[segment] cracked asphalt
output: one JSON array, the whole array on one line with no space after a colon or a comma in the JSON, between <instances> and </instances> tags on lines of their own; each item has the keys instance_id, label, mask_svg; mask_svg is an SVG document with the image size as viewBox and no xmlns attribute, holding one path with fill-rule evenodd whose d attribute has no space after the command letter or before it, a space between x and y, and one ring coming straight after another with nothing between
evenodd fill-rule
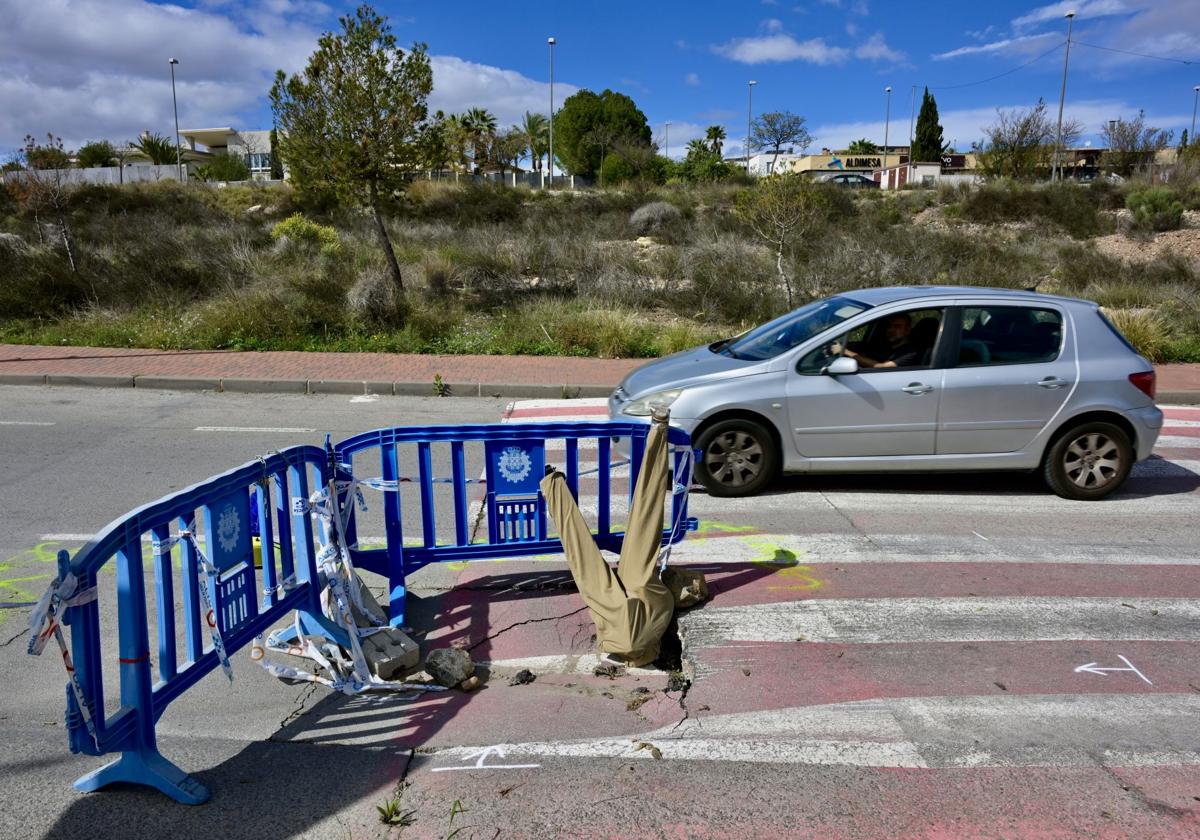
<instances>
[{"instance_id":1,"label":"cracked asphalt","mask_svg":"<svg viewBox=\"0 0 1200 840\"><path fill-rule=\"evenodd\" d=\"M64 676L56 654L25 656L27 606L0 607L0 808L0 838L201 836L218 831L223 838L762 837L1200 837L1200 627L1195 522L1200 521L1200 462L1178 432L1171 449L1137 468L1124 493L1100 505L1065 503L1023 476L792 478L755 500L691 499L702 526L671 557L708 575L712 599L678 616L682 680L661 670L634 670L613 679L595 676L591 623L560 561L536 559L428 566L410 579L409 622L423 648L460 644L479 662L484 688L416 697L332 695L321 687L283 685L238 653L232 686L217 670L172 704L157 725L161 752L213 790L211 803L191 809L134 786L78 795L70 783L106 760L69 754L62 725ZM272 396L0 387L3 418L56 424L0 430L0 603L28 604L53 574L54 554L138 504L284 445L402 423L495 422L505 406L498 400ZM203 432L214 426L312 428L314 433ZM394 799L409 825L382 825L376 807ZM102 612L111 618L112 577L102 579ZM509 685L510 676L525 667L538 675L529 685ZM1075 670L1088 661L1113 669L1099 675ZM1120 655L1151 683L1120 668Z\"/></svg>"}]
</instances>

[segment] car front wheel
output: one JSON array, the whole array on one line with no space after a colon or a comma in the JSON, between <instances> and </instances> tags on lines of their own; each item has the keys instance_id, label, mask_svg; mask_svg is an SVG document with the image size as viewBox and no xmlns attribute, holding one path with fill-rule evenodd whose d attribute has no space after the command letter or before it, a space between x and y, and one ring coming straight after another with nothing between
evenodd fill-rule
<instances>
[{"instance_id":1,"label":"car front wheel","mask_svg":"<svg viewBox=\"0 0 1200 840\"><path fill-rule=\"evenodd\" d=\"M722 497L750 496L760 492L774 477L779 467L779 455L772 436L762 424L746 419L735 418L718 422L703 431L695 443L700 452L700 458L696 471L697 477L711 495Z\"/></svg>"},{"instance_id":2,"label":"car front wheel","mask_svg":"<svg viewBox=\"0 0 1200 840\"><path fill-rule=\"evenodd\" d=\"M1043 467L1043 477L1050 489L1061 497L1078 500L1097 500L1113 492L1124 482L1130 471L1134 457L1133 448L1127 434L1116 425L1104 422L1090 422L1075 427L1060 436L1049 449Z\"/></svg>"}]
</instances>

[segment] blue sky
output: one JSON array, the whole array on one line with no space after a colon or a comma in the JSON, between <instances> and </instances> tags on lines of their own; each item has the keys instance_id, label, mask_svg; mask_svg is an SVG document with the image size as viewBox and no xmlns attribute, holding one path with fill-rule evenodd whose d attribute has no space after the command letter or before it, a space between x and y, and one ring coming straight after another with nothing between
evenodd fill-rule
<instances>
[{"instance_id":1,"label":"blue sky","mask_svg":"<svg viewBox=\"0 0 1200 840\"><path fill-rule=\"evenodd\" d=\"M431 105L452 111L478 105L491 109L505 126L527 109L548 110L548 35L555 35L556 101L580 87L617 89L632 96L650 119L660 145L667 120L672 155L712 123L726 126L729 152L739 152L745 132L748 80L755 79L753 111L790 110L806 117L816 147L844 145L858 136L883 141L887 84L892 86L890 138L903 143L908 137L911 85L929 85L938 101L947 139L966 149L1000 108L1028 107L1043 97L1056 108L1061 79L1066 9L1077 9L1065 116L1081 120L1092 143L1106 120L1146 111L1150 123L1179 132L1191 124L1194 86L1200 84L1200 0L1079 0L1067 3L1005 2L913 5L879 0L739 0L735 2L553 2L540 4L379 0L401 43L425 41L434 59L435 87ZM355 4L336 0L185 0L175 3L122 0L0 0L0 151L16 148L25 134L61 134L69 147L93 138L129 139L145 128L171 134L171 102L167 57L177 56L180 117L182 126L270 127L265 94L275 67L296 71L310 54L320 31L332 28ZM1139 58L1112 49L1162 56L1175 61ZM1030 65L990 82L984 80L1032 61Z\"/></svg>"}]
</instances>

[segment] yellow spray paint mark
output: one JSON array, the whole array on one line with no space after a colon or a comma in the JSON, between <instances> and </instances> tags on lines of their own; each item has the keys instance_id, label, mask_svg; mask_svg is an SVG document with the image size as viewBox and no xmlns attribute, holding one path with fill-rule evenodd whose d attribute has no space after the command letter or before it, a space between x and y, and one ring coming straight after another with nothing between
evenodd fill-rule
<instances>
[{"instance_id":1,"label":"yellow spray paint mark","mask_svg":"<svg viewBox=\"0 0 1200 840\"><path fill-rule=\"evenodd\" d=\"M742 534L757 531L757 527L746 525L736 525L713 520L700 520L694 536L689 540L699 540L718 534Z\"/></svg>"},{"instance_id":2,"label":"yellow spray paint mark","mask_svg":"<svg viewBox=\"0 0 1200 840\"><path fill-rule=\"evenodd\" d=\"M816 576L811 566L798 564L798 553L764 539L745 538L746 544L752 547L758 555L751 563L756 567L771 571L773 575L786 581L786 585L767 586L768 591L788 590L812 591L823 587L823 581Z\"/></svg>"},{"instance_id":3,"label":"yellow spray paint mark","mask_svg":"<svg viewBox=\"0 0 1200 840\"><path fill-rule=\"evenodd\" d=\"M45 541L12 556L0 563L0 576L7 572L19 570L24 571L30 564L56 564L58 550L63 547L58 541ZM16 577L0 577L0 600L9 600L16 601L36 599L41 593L32 589L27 589L19 584L52 579L56 570L52 572L32 575L26 574Z\"/></svg>"}]
</instances>

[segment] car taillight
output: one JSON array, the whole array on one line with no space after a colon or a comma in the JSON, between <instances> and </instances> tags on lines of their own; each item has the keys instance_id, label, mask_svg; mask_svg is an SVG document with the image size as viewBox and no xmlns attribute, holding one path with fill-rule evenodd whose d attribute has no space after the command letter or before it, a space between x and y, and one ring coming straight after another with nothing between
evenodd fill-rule
<instances>
[{"instance_id":1,"label":"car taillight","mask_svg":"<svg viewBox=\"0 0 1200 840\"><path fill-rule=\"evenodd\" d=\"M1156 395L1156 373L1152 370L1130 374L1128 378L1133 385L1153 400Z\"/></svg>"}]
</instances>

